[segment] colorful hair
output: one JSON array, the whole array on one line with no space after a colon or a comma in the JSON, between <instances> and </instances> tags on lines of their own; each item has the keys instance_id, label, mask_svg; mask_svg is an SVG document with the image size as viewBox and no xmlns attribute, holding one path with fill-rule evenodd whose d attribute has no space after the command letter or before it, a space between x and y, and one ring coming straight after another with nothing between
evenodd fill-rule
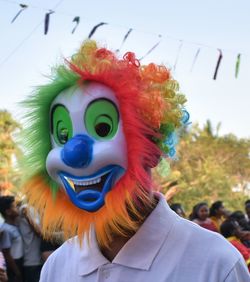
<instances>
[{"instance_id":1,"label":"colorful hair","mask_svg":"<svg viewBox=\"0 0 250 282\"><path fill-rule=\"evenodd\" d=\"M24 164L27 178L25 190L30 204L37 207L42 216L43 226L45 234L49 236L55 229L63 229L67 238L76 234L80 237L90 229L91 224L95 225L97 239L101 245L107 245L113 234L121 234L126 236L126 232L136 231L139 224L128 215L130 210L140 219L137 207L139 198L144 203L150 205L149 196L152 186L152 181L147 169L155 166L159 160L160 156L173 155L171 151L175 145L174 132L187 121L187 112L183 110L183 105L186 101L184 96L178 92L179 88L178 83L172 79L169 70L164 67L152 64L141 66L134 54L129 52L124 55L122 59L117 58L116 54L104 48L98 48L94 41L86 41L75 55L66 64L55 68L55 73L50 84L39 87L35 93L24 102L27 109L27 127L25 131L26 153ZM81 85L86 81L96 81L110 87L114 91L119 103L120 113L122 117L124 134L127 142L128 166L126 173L110 192L106 196L104 206L96 212L91 213L79 209L71 203L67 196L47 174L45 165L46 157L51 149L50 132L50 105L57 95L65 89L77 84Z\"/></svg>"}]
</instances>

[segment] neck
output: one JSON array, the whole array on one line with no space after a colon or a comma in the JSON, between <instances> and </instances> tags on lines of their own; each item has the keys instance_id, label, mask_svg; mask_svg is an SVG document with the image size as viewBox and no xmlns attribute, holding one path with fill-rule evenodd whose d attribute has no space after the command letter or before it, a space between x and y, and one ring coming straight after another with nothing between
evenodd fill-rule
<instances>
[{"instance_id":1,"label":"neck","mask_svg":"<svg viewBox=\"0 0 250 282\"><path fill-rule=\"evenodd\" d=\"M5 220L5 222L11 225L15 225L15 219L8 217L6 217Z\"/></svg>"},{"instance_id":2,"label":"neck","mask_svg":"<svg viewBox=\"0 0 250 282\"><path fill-rule=\"evenodd\" d=\"M105 257L111 262L113 261L116 256L122 248L130 238L130 237L117 236L113 236L112 240L109 245L108 247L101 247L100 249L104 257Z\"/></svg>"},{"instance_id":3,"label":"neck","mask_svg":"<svg viewBox=\"0 0 250 282\"><path fill-rule=\"evenodd\" d=\"M128 235L126 237L121 235L113 235L108 247L103 246L99 246L100 249L102 253L108 260L112 262L113 260L122 248L127 242L131 238L133 237L136 232L130 232L126 230L124 233ZM149 205L142 204L138 210L140 215L140 219L139 220L137 215L136 215L131 211L129 211L129 214L132 220L138 222L138 230L140 227L155 207L158 201L156 199L152 199L151 204Z\"/></svg>"}]
</instances>

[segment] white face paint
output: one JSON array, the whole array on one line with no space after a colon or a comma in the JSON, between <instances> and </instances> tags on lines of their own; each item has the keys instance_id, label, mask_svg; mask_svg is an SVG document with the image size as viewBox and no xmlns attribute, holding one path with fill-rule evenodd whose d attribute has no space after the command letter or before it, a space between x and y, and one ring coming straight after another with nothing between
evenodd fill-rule
<instances>
[{"instance_id":1,"label":"white face paint","mask_svg":"<svg viewBox=\"0 0 250 282\"><path fill-rule=\"evenodd\" d=\"M72 87L60 93L53 102L51 106L51 122L53 126L53 132L51 132L51 137L52 149L47 156L46 165L48 173L59 185L63 187L73 203L79 207L90 211L94 211L100 208L104 203L104 198L107 192L111 189L124 173L127 168L127 149L125 137L123 131L121 116L119 114L119 104L112 89L100 83L92 82L80 87ZM66 111L67 120L71 120L72 128L69 140L63 139L62 145L58 140L58 129L64 134L64 130L62 112L58 111L55 118L54 113L59 104ZM104 192L101 186L105 186ZM100 132L100 126L103 126ZM85 161L84 166L82 161Z\"/></svg>"}]
</instances>

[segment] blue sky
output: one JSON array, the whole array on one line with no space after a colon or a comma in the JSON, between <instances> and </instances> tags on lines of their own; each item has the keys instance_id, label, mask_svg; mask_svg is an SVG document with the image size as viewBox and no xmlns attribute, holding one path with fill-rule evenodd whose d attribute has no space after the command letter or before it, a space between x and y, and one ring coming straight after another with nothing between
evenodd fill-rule
<instances>
[{"instance_id":1,"label":"blue sky","mask_svg":"<svg viewBox=\"0 0 250 282\"><path fill-rule=\"evenodd\" d=\"M134 51L139 59L156 43L161 39L157 35L162 34L160 45L141 62L146 63L152 61L165 64L172 69L174 76L180 83L181 89L186 95L188 99L187 108L191 115L191 122L199 122L202 126L208 118L215 125L222 122L221 134L232 133L240 137L250 137L250 113L249 109L250 101L249 85L250 57L250 42L249 37L250 19L249 15L250 7L250 2L246 0L233 1L229 0L189 1L182 0L172 1L164 0L144 1L138 0L114 1L108 0L104 1L98 0L85 1L81 0L46 0L40 1L30 0L20 2L30 5L11 25L11 20L19 10L18 1L0 0L0 34L1 38L0 51L0 73L2 90L0 108L10 110L17 119L23 113L17 102L23 100L32 90L34 86L42 84L46 81L45 75L49 74L52 66L61 62L63 57L67 57L77 50L80 44L88 35L93 26L101 22L106 22L110 24L100 27L92 37L102 44L114 50L120 47L123 37L129 28L134 28L120 52ZM51 17L48 35L43 35L45 12L56 7L55 12ZM223 49L223 57L216 81L212 79L219 53L217 48ZM236 59L238 53L242 54L238 80L233 77ZM72 21L75 16L81 16L81 21L75 33L71 34L74 25ZM200 52L192 72L190 71L195 54L200 47ZM176 69L173 68L177 60Z\"/></svg>"}]
</instances>

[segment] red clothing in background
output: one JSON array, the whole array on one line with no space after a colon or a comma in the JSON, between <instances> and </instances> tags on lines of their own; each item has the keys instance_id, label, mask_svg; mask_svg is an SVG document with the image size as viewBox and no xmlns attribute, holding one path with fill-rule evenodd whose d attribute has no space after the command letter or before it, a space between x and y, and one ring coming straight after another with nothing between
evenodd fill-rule
<instances>
[{"instance_id":1,"label":"red clothing in background","mask_svg":"<svg viewBox=\"0 0 250 282\"><path fill-rule=\"evenodd\" d=\"M211 230L209 231L219 232L219 231L213 222L210 218L208 218L204 221L202 221L198 219L194 219L193 222L197 223L197 224L206 229Z\"/></svg>"},{"instance_id":2,"label":"red clothing in background","mask_svg":"<svg viewBox=\"0 0 250 282\"><path fill-rule=\"evenodd\" d=\"M231 237L227 238L230 243L236 248L237 248L240 253L241 253L244 258L249 270L250 273L250 249L245 246L239 239L234 236Z\"/></svg>"}]
</instances>

